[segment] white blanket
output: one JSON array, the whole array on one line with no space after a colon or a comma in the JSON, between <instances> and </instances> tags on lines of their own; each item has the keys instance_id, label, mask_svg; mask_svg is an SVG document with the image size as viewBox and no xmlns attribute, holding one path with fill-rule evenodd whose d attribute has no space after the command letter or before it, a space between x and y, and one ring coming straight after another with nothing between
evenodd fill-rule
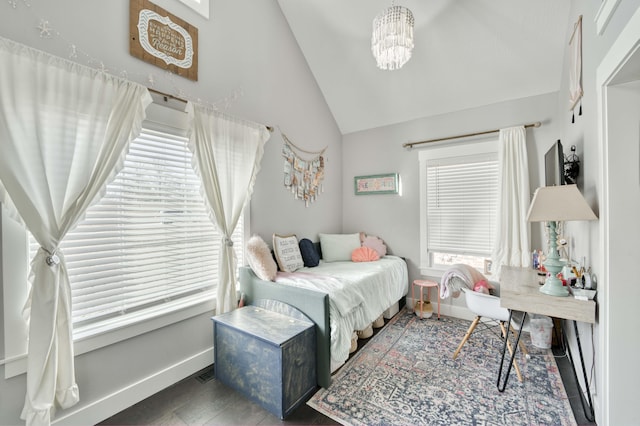
<instances>
[{"instance_id":1,"label":"white blanket","mask_svg":"<svg viewBox=\"0 0 640 426\"><path fill-rule=\"evenodd\" d=\"M456 277L462 280L468 289L473 289L474 284L482 280L488 282L485 276L472 267L464 264L457 264L452 266L442 275L440 289L440 295L441 299L447 298L451 295L454 297L458 297L461 289L456 286L452 285L452 278Z\"/></svg>"},{"instance_id":2,"label":"white blanket","mask_svg":"<svg viewBox=\"0 0 640 426\"><path fill-rule=\"evenodd\" d=\"M354 330L363 330L386 310L406 294L408 290L408 275L406 263L398 256L386 256L377 261L371 262L321 262L319 266L311 268L304 268L292 273L278 272L275 282L324 292L329 295L332 367L341 365L348 359L351 342L351 336Z\"/></svg>"},{"instance_id":3,"label":"white blanket","mask_svg":"<svg viewBox=\"0 0 640 426\"><path fill-rule=\"evenodd\" d=\"M295 272L278 272L275 281L279 283L283 283L316 290L329 294L330 299L342 316L348 315L355 308L363 304L365 300L363 295L360 290L350 279L328 275L297 271Z\"/></svg>"}]
</instances>

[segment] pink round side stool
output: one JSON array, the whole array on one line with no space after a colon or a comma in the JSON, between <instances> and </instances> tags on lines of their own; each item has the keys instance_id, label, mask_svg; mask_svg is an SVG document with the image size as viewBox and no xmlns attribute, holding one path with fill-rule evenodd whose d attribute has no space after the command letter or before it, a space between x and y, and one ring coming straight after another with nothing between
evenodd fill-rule
<instances>
[{"instance_id":1,"label":"pink round side stool","mask_svg":"<svg viewBox=\"0 0 640 426\"><path fill-rule=\"evenodd\" d=\"M438 319L440 319L440 308L439 285L437 282L429 280L414 280L412 287L412 300L415 301L414 290L416 286L420 288L420 314L420 318L423 318L423 313L422 309L423 303L423 289L426 288L427 290L427 301L430 301L430 292L432 288L435 288L437 292L437 311Z\"/></svg>"}]
</instances>

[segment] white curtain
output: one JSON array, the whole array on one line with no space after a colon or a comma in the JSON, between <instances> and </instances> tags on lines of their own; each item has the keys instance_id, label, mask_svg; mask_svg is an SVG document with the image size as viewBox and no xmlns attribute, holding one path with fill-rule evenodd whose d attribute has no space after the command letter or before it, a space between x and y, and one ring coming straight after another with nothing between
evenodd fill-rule
<instances>
[{"instance_id":1,"label":"white curtain","mask_svg":"<svg viewBox=\"0 0 640 426\"><path fill-rule=\"evenodd\" d=\"M264 144L270 137L269 131L262 125L231 117L198 104L188 103L187 110L191 122L189 140L189 148L193 154L193 167L202 180L202 190L209 207L211 220L216 224L222 235L220 248L216 314L220 314L233 310L236 306L236 268L237 260L231 237L245 204L250 198L264 151Z\"/></svg>"},{"instance_id":2,"label":"white curtain","mask_svg":"<svg viewBox=\"0 0 640 426\"><path fill-rule=\"evenodd\" d=\"M24 46L0 37L0 179L0 200L9 211L21 219L41 246L31 264L30 280L31 290L24 310L29 322L29 335L27 365L27 392L22 417L28 425L49 425L55 410L55 403L66 409L79 401L79 393L75 379L71 316L71 292L64 256L57 248L65 235L82 217L90 204L101 197L107 182L116 174L123 162L129 143L139 132L145 109L151 99L146 88Z\"/></svg>"},{"instance_id":3,"label":"white curtain","mask_svg":"<svg viewBox=\"0 0 640 426\"><path fill-rule=\"evenodd\" d=\"M493 272L498 280L503 265L522 267L526 267L530 265L529 225L526 218L530 202L530 194L528 164L526 145L526 131L523 125L499 130L499 181L496 235L492 258L494 267Z\"/></svg>"}]
</instances>

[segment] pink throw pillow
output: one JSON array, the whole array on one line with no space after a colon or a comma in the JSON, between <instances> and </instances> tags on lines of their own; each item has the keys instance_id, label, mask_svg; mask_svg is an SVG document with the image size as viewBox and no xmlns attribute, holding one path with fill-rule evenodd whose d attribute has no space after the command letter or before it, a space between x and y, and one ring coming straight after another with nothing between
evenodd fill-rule
<instances>
[{"instance_id":1,"label":"pink throw pillow","mask_svg":"<svg viewBox=\"0 0 640 426\"><path fill-rule=\"evenodd\" d=\"M368 247L360 247L353 250L351 258L353 262L367 262L379 260L380 256L378 254L375 250Z\"/></svg>"},{"instance_id":2,"label":"pink throw pillow","mask_svg":"<svg viewBox=\"0 0 640 426\"><path fill-rule=\"evenodd\" d=\"M387 253L387 247L383 241L383 240L376 236L366 236L362 241L362 246L370 248L374 250L378 253L379 257L384 257Z\"/></svg>"},{"instance_id":3,"label":"pink throw pillow","mask_svg":"<svg viewBox=\"0 0 640 426\"><path fill-rule=\"evenodd\" d=\"M277 273L277 265L266 242L259 235L253 235L248 241L246 245L246 254L249 265L256 275L261 279L267 281L274 281Z\"/></svg>"}]
</instances>

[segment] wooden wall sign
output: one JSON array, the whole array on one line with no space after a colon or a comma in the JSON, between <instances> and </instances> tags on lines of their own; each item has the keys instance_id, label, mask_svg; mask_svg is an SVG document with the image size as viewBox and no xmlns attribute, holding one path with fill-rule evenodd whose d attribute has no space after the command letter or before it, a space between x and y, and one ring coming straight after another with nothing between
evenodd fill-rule
<instances>
[{"instance_id":1,"label":"wooden wall sign","mask_svg":"<svg viewBox=\"0 0 640 426\"><path fill-rule=\"evenodd\" d=\"M198 77L198 29L147 0L130 0L130 54L135 57L181 76L197 81Z\"/></svg>"}]
</instances>

